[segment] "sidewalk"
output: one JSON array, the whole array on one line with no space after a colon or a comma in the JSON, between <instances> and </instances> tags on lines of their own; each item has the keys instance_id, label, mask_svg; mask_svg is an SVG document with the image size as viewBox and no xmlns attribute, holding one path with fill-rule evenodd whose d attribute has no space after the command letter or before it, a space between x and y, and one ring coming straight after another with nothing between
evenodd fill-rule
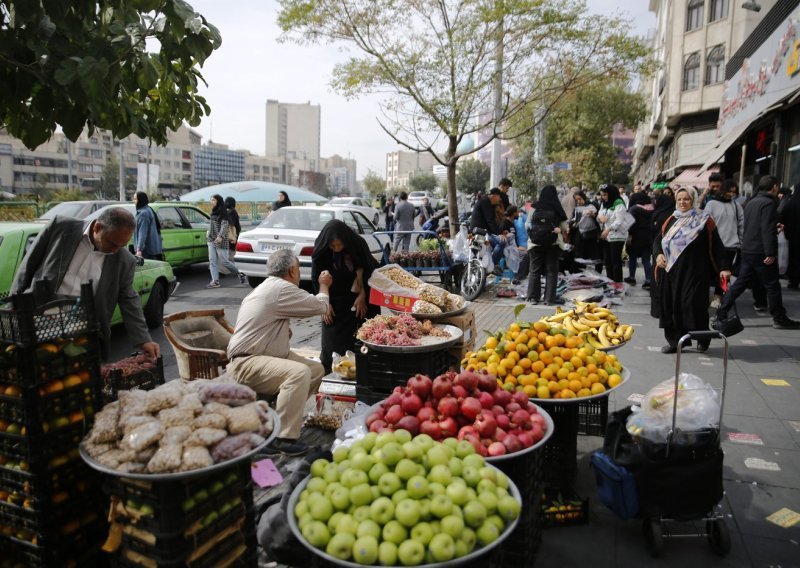
<instances>
[{"instance_id":1,"label":"sidewalk","mask_svg":"<svg viewBox=\"0 0 800 568\"><path fill-rule=\"evenodd\" d=\"M732 547L726 559L716 556L703 538L666 539L661 559L650 558L641 531L641 520L620 521L596 499L594 476L589 467L590 454L602 446L601 437L579 437L577 493L590 499L590 522L586 525L544 530L537 566L671 566L800 567L800 522L785 529L765 518L786 507L795 513L794 520L800 520L800 331L774 330L770 316L756 316L749 293L743 295L737 304L746 330L731 339L722 433L725 456L723 475L726 494L720 505L731 535ZM631 395L641 395L660 382L674 376L676 356L659 353L665 340L656 320L649 315L649 294L639 287L631 287L622 306L613 309L623 322L637 326L632 343L616 352L623 364L631 370L632 378L609 397L609 413L629 405ZM495 298L492 287L473 303L480 342L485 336L483 330L497 331L513 321L513 308L522 300ZM688 350L682 358L682 370L695 374L715 386L722 385L722 343L716 339L704 355ZM783 289L783 300L790 317L800 318L800 292ZM528 306L520 314L520 319L534 321L553 311L554 307ZM692 532L705 527L689 524L673 525L675 532Z\"/></svg>"}]
</instances>

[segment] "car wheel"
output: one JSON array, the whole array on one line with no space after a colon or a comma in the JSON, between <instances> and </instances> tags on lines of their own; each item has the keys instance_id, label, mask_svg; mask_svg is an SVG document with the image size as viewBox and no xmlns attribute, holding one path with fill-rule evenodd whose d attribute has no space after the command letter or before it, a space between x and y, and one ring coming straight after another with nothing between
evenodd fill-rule
<instances>
[{"instance_id":1,"label":"car wheel","mask_svg":"<svg viewBox=\"0 0 800 568\"><path fill-rule=\"evenodd\" d=\"M249 285L253 288L257 287L257 286L265 280L265 278L257 277L247 276L247 281Z\"/></svg>"},{"instance_id":2,"label":"car wheel","mask_svg":"<svg viewBox=\"0 0 800 568\"><path fill-rule=\"evenodd\" d=\"M166 300L166 292L164 284L156 282L151 290L148 301L143 311L146 323L151 328L155 328L163 325L164 307Z\"/></svg>"}]
</instances>

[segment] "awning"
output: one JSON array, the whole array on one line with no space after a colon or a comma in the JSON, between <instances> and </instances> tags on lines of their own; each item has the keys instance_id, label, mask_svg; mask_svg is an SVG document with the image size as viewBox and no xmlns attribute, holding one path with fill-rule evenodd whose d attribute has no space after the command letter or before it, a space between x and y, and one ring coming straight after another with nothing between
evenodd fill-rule
<instances>
[{"instance_id":1,"label":"awning","mask_svg":"<svg viewBox=\"0 0 800 568\"><path fill-rule=\"evenodd\" d=\"M752 120L744 122L719 140L708 152L706 159L698 173L703 173L722 158L726 152L741 136L749 127L756 120L762 115L759 115Z\"/></svg>"},{"instance_id":2,"label":"awning","mask_svg":"<svg viewBox=\"0 0 800 568\"><path fill-rule=\"evenodd\" d=\"M693 186L700 188L706 188L708 185L708 180L710 175L718 170L718 167L714 166L703 172L701 172L699 167L687 168L680 173L677 177L670 182L672 185Z\"/></svg>"}]
</instances>

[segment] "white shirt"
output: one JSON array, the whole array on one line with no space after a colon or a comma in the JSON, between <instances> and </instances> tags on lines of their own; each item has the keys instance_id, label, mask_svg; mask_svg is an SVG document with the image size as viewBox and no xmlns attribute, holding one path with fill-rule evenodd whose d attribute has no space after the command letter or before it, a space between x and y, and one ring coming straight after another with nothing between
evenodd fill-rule
<instances>
[{"instance_id":1,"label":"white shirt","mask_svg":"<svg viewBox=\"0 0 800 568\"><path fill-rule=\"evenodd\" d=\"M83 235L61 284L56 293L67 296L80 296L80 289L82 284L91 280L94 292L96 293L105 258L108 254L97 251L89 236L93 223L89 223L84 230Z\"/></svg>"}]
</instances>

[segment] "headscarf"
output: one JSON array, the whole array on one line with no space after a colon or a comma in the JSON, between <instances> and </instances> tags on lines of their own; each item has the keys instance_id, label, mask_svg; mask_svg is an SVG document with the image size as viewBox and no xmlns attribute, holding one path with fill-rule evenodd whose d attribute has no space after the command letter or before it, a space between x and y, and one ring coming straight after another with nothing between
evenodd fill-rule
<instances>
[{"instance_id":1,"label":"headscarf","mask_svg":"<svg viewBox=\"0 0 800 568\"><path fill-rule=\"evenodd\" d=\"M273 208L275 211L283 207L291 206L292 204L290 199L288 195L285 191L279 191L279 196L283 195L285 199L276 201Z\"/></svg>"},{"instance_id":2,"label":"headscarf","mask_svg":"<svg viewBox=\"0 0 800 568\"><path fill-rule=\"evenodd\" d=\"M579 187L571 187L564 196L561 200L561 204L564 211L566 215L570 218L573 216L576 207L576 203L574 198L575 194L579 191Z\"/></svg>"},{"instance_id":3,"label":"headscarf","mask_svg":"<svg viewBox=\"0 0 800 568\"><path fill-rule=\"evenodd\" d=\"M566 214L559 200L555 186L551 185L547 185L541 189L538 200L533 205L535 211L550 211L556 214L559 223L566 220L567 218Z\"/></svg>"},{"instance_id":4,"label":"headscarf","mask_svg":"<svg viewBox=\"0 0 800 568\"><path fill-rule=\"evenodd\" d=\"M227 209L224 200L219 194L215 194L211 197L216 200L216 204L211 212L211 218L219 222L226 221L228 218L227 213Z\"/></svg>"},{"instance_id":5,"label":"headscarf","mask_svg":"<svg viewBox=\"0 0 800 568\"><path fill-rule=\"evenodd\" d=\"M677 220L669 229L662 239L662 249L667 260L666 271L668 272L682 253L695 239L706 224L710 217L708 213L691 207L687 212L681 212L676 209L672 215ZM686 192L691 196L693 205L696 198L696 192L690 188L681 188L675 193Z\"/></svg>"},{"instance_id":6,"label":"headscarf","mask_svg":"<svg viewBox=\"0 0 800 568\"><path fill-rule=\"evenodd\" d=\"M149 205L149 199L146 193L138 190L135 194L136 198L136 209L137 211Z\"/></svg>"},{"instance_id":7,"label":"headscarf","mask_svg":"<svg viewBox=\"0 0 800 568\"><path fill-rule=\"evenodd\" d=\"M624 200L622 200L618 187L612 184L610 184L599 190L608 194L608 201L602 204L608 209L612 209L621 203L624 207Z\"/></svg>"},{"instance_id":8,"label":"headscarf","mask_svg":"<svg viewBox=\"0 0 800 568\"><path fill-rule=\"evenodd\" d=\"M235 209L236 205L236 201L235 198L231 197L226 197L224 201L225 205L227 209Z\"/></svg>"},{"instance_id":9,"label":"headscarf","mask_svg":"<svg viewBox=\"0 0 800 568\"><path fill-rule=\"evenodd\" d=\"M638 192L633 194L629 198L629 210L637 205L642 206L651 204L651 200L649 196L643 192Z\"/></svg>"},{"instance_id":10,"label":"headscarf","mask_svg":"<svg viewBox=\"0 0 800 568\"><path fill-rule=\"evenodd\" d=\"M312 282L315 288L318 286L318 278L321 271L320 267L329 262L335 266L340 266L343 262L349 270L354 271L358 268L363 268L363 285L367 288L367 283L377 265L377 261L373 257L365 240L341 220L333 219L325 224L315 241L312 255ZM336 239L341 240L344 249L339 253L334 253L330 248L330 243Z\"/></svg>"}]
</instances>

